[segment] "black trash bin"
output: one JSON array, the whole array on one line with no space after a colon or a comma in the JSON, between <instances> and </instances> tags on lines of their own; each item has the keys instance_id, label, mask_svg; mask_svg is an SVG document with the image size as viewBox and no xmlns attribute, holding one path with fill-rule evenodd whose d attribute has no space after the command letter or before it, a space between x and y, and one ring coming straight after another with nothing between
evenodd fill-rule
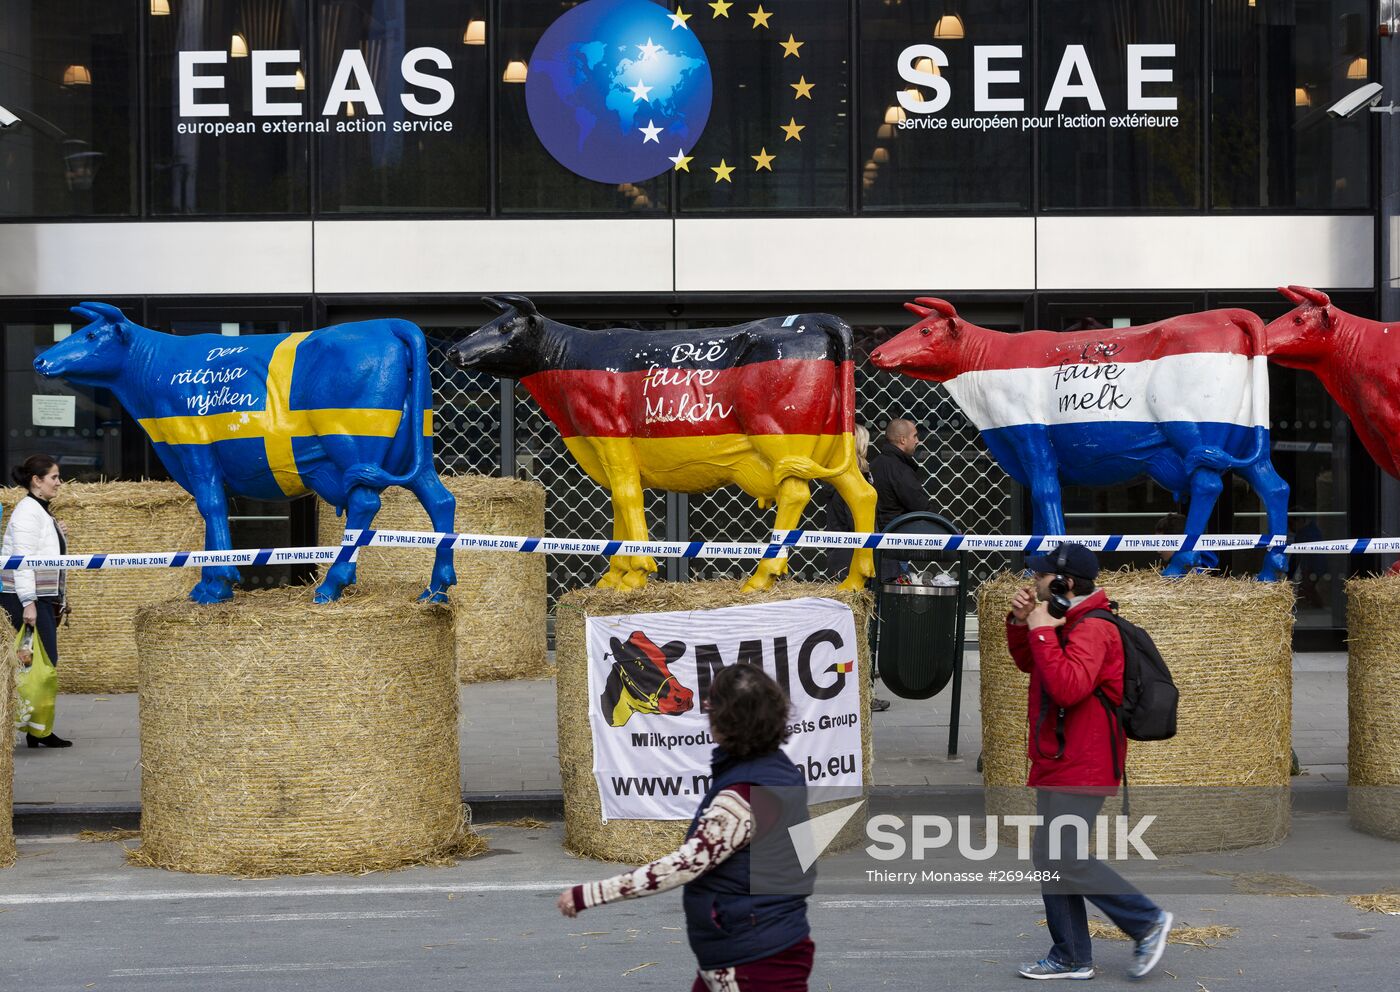
<instances>
[{"instance_id":1,"label":"black trash bin","mask_svg":"<svg viewBox=\"0 0 1400 992\"><path fill-rule=\"evenodd\" d=\"M878 670L887 690L904 699L931 699L952 681L949 756L956 756L959 719L968 581L965 557L961 551L875 551L877 575L889 574L889 568L881 566L881 558L909 563L907 581L877 583L876 657ZM931 512L914 512L897 517L884 529L887 534L956 534L958 528L947 518Z\"/></svg>"}]
</instances>

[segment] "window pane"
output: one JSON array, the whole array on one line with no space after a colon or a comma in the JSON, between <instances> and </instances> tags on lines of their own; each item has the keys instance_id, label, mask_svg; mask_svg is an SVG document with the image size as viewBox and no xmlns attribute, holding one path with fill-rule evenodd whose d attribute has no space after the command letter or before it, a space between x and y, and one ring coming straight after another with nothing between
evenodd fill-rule
<instances>
[{"instance_id":1,"label":"window pane","mask_svg":"<svg viewBox=\"0 0 1400 992\"><path fill-rule=\"evenodd\" d=\"M313 95L331 82L308 79L310 51L305 0L204 0L200 2L170 2L170 15L148 17L150 129L150 209L153 214L292 214L308 212L309 134L281 130L307 127L327 119L333 129L335 118L322 118ZM265 97L270 104L295 104L295 113L254 116L253 52L297 51L299 63L271 63L266 70L271 77L291 76L299 70L304 81L291 86L269 86ZM192 92L182 115L178 67L182 51L211 61L190 67ZM197 88L217 78L223 80L210 88Z\"/></svg>"},{"instance_id":2,"label":"window pane","mask_svg":"<svg viewBox=\"0 0 1400 992\"><path fill-rule=\"evenodd\" d=\"M1040 112L1075 119L1102 120L1089 126L1059 126L1041 133L1042 206L1046 209L1119 208L1147 210L1181 210L1199 208L1202 202L1200 122L1201 106L1201 20L1198 0L1159 0L1150 4L1135 0L1044 0L1039 4L1041 32ZM1083 47L1103 109L1097 109L1078 87L1089 82L1086 75L1067 66L1078 53L1074 45ZM1129 61L1135 46L1176 46L1172 57L1137 48L1145 75L1130 89ZM1133 106L1129 94L1137 87L1146 101L1175 100L1174 107ZM1072 94L1057 102L1053 83L1064 73ZM1171 82L1149 81L1152 73L1171 71ZM1175 118L1176 124L1162 124L1161 118ZM1114 117L1129 119L1114 127ZM1141 124L1143 115L1156 120Z\"/></svg>"},{"instance_id":3,"label":"window pane","mask_svg":"<svg viewBox=\"0 0 1400 992\"><path fill-rule=\"evenodd\" d=\"M0 9L0 103L20 120L0 133L0 216L20 217L106 216L135 214L137 18L134 5L91 0L57 3L34 0L8 0Z\"/></svg>"},{"instance_id":4,"label":"window pane","mask_svg":"<svg viewBox=\"0 0 1400 992\"><path fill-rule=\"evenodd\" d=\"M1263 207L1338 209L1366 207L1370 202L1370 113L1349 119L1334 119L1325 112L1328 106L1374 77L1368 52L1369 16L1365 0L1256 0L1217 0L1213 8L1212 118L1211 122L1212 206L1221 209Z\"/></svg>"},{"instance_id":5,"label":"window pane","mask_svg":"<svg viewBox=\"0 0 1400 992\"><path fill-rule=\"evenodd\" d=\"M346 51L364 54L383 116L362 115L364 104L356 104L357 118L343 123L383 127L383 132L332 132L319 139L320 209L326 212L450 210L456 212L482 212L487 208L489 176L488 109L489 105L488 50L485 44L466 43L470 23L480 22L480 37L485 38L486 0L464 5L447 5L426 0L319 0L318 9L320 46L317 93L325 94ZM409 51L431 49L408 67L409 73L433 76L452 88L450 96L431 86L405 84L403 62ZM411 112L405 107L404 98L422 106ZM433 62L439 56L451 63L447 68Z\"/></svg>"},{"instance_id":6,"label":"window pane","mask_svg":"<svg viewBox=\"0 0 1400 992\"><path fill-rule=\"evenodd\" d=\"M712 67L714 83L713 106L704 135L694 148L688 170L678 173L681 207L686 212L757 210L844 212L850 209L849 78L851 6L848 0L806 0L799 4L773 4L774 12L762 24L736 3L727 17L717 17L708 5L696 5L691 24L704 45Z\"/></svg>"},{"instance_id":7,"label":"window pane","mask_svg":"<svg viewBox=\"0 0 1400 992\"><path fill-rule=\"evenodd\" d=\"M1020 46L1025 56L1019 64L1023 95L1030 90L1029 5L1026 0L989 0L965 7L957 17L963 39L934 36L959 33L951 21L938 28L949 8L943 0L908 0L892 4L884 0L861 0L861 90L859 130L863 171L862 207L867 210L922 209L995 210L1027 210L1032 202L1032 134L1021 130L951 130L952 120L974 116L974 45ZM934 67L949 86L949 104L942 110L928 115L906 112L896 102L898 92L912 87L898 75L899 54L914 45L934 45L947 58L948 66L921 65L916 57L911 66L925 72ZM907 124L943 122L946 128L899 127L901 117ZM934 95L929 89L908 94L927 101ZM1008 72L1016 65L1010 60L996 67Z\"/></svg>"},{"instance_id":8,"label":"window pane","mask_svg":"<svg viewBox=\"0 0 1400 992\"><path fill-rule=\"evenodd\" d=\"M607 182L590 180L559 163L536 134L527 106L526 67L543 35L558 18L589 9L548 0L506 0L501 4L497 78L500 210L511 213L619 213L645 215L670 212L669 170L646 180ZM535 62L536 79L552 84L541 96L555 98L565 110L552 125L550 140L572 138L585 158L597 154L600 147L624 154L637 111L632 111L631 79L626 78L637 49L654 39L640 36L624 18L599 24L581 23L576 36L565 40L548 69ZM666 43L665 35L654 41Z\"/></svg>"}]
</instances>

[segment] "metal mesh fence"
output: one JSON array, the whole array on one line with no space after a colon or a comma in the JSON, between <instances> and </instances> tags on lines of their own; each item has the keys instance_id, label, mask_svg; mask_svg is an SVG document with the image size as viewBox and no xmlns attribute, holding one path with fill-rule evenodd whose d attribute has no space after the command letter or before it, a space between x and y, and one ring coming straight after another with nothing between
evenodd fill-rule
<instances>
[{"instance_id":1,"label":"metal mesh fence","mask_svg":"<svg viewBox=\"0 0 1400 992\"><path fill-rule=\"evenodd\" d=\"M499 381L492 375L460 371L445 356L452 344L468 333L469 329L433 328L428 338L428 356L435 402L434 449L439 473L446 475L474 474L499 475L502 469L502 435L503 413Z\"/></svg>"}]
</instances>

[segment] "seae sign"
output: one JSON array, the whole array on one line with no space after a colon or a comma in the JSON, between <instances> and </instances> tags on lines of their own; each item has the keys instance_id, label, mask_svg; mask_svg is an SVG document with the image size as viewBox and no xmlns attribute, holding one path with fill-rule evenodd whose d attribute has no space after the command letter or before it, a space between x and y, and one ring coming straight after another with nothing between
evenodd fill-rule
<instances>
[{"instance_id":1,"label":"seae sign","mask_svg":"<svg viewBox=\"0 0 1400 992\"><path fill-rule=\"evenodd\" d=\"M1022 45L979 45L973 47L973 109L980 113L1021 113L1026 111L1024 96L1007 94L1006 88L1022 83L1019 65L1009 65L1023 59ZM1127 77L1126 100L1127 111L1176 111L1177 97L1145 94L1146 84L1173 83L1173 69L1161 62L1175 57L1175 44L1130 44L1126 46ZM897 94L899 104L911 114L933 114L945 109L953 94L947 77L915 68L920 59L929 58L937 68L949 66L947 55L936 45L920 44L907 47L898 56L898 71L902 80L931 92L927 100L905 90ZM1105 111L1106 105L1084 45L1065 45L1044 109L1048 113L1059 112L1067 101L1082 100L1087 111Z\"/></svg>"}]
</instances>

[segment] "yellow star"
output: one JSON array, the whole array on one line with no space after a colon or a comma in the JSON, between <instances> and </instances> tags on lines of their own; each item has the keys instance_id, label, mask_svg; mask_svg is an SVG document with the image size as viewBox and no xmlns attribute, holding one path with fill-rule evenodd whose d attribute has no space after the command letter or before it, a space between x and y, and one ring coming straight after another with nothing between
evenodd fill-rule
<instances>
[{"instance_id":1,"label":"yellow star","mask_svg":"<svg viewBox=\"0 0 1400 992\"><path fill-rule=\"evenodd\" d=\"M678 7L676 12L673 14L666 15L671 22L672 31L678 27L689 30L688 26L686 23L692 15L684 13L682 9Z\"/></svg>"},{"instance_id":2,"label":"yellow star","mask_svg":"<svg viewBox=\"0 0 1400 992\"><path fill-rule=\"evenodd\" d=\"M728 167L723 157L718 167L710 167L716 174L716 184L722 181L733 183L730 175L736 167Z\"/></svg>"},{"instance_id":3,"label":"yellow star","mask_svg":"<svg viewBox=\"0 0 1400 992\"><path fill-rule=\"evenodd\" d=\"M787 125L779 125L785 133L784 142L795 139L801 142L801 131L807 126L798 124L792 117Z\"/></svg>"},{"instance_id":4,"label":"yellow star","mask_svg":"<svg viewBox=\"0 0 1400 992\"><path fill-rule=\"evenodd\" d=\"M733 6L733 2L725 2L725 0L718 0L718 2L713 2L708 5L715 11L711 19L716 19L721 16L729 18L729 8Z\"/></svg>"},{"instance_id":5,"label":"yellow star","mask_svg":"<svg viewBox=\"0 0 1400 992\"><path fill-rule=\"evenodd\" d=\"M799 83L789 84L796 92L795 99L804 98L811 99L811 91L815 84L806 82L805 75L800 78Z\"/></svg>"},{"instance_id":6,"label":"yellow star","mask_svg":"<svg viewBox=\"0 0 1400 992\"><path fill-rule=\"evenodd\" d=\"M689 163L693 160L693 156L685 156L683 149L678 149L678 155L669 159L673 164L676 172L683 171L689 172Z\"/></svg>"},{"instance_id":7,"label":"yellow star","mask_svg":"<svg viewBox=\"0 0 1400 992\"><path fill-rule=\"evenodd\" d=\"M758 155L750 156L757 162L755 171L759 171L763 170L772 171L771 163L775 160L776 156L768 154L766 148L762 148Z\"/></svg>"},{"instance_id":8,"label":"yellow star","mask_svg":"<svg viewBox=\"0 0 1400 992\"><path fill-rule=\"evenodd\" d=\"M769 21L772 15L772 12L765 12L761 4L760 4L756 11L748 14L753 20L753 30L759 27L770 28Z\"/></svg>"},{"instance_id":9,"label":"yellow star","mask_svg":"<svg viewBox=\"0 0 1400 992\"><path fill-rule=\"evenodd\" d=\"M794 36L790 32L789 39L785 42L780 42L781 47L784 49L784 58L792 55L801 58L799 50L805 42L796 41Z\"/></svg>"}]
</instances>

